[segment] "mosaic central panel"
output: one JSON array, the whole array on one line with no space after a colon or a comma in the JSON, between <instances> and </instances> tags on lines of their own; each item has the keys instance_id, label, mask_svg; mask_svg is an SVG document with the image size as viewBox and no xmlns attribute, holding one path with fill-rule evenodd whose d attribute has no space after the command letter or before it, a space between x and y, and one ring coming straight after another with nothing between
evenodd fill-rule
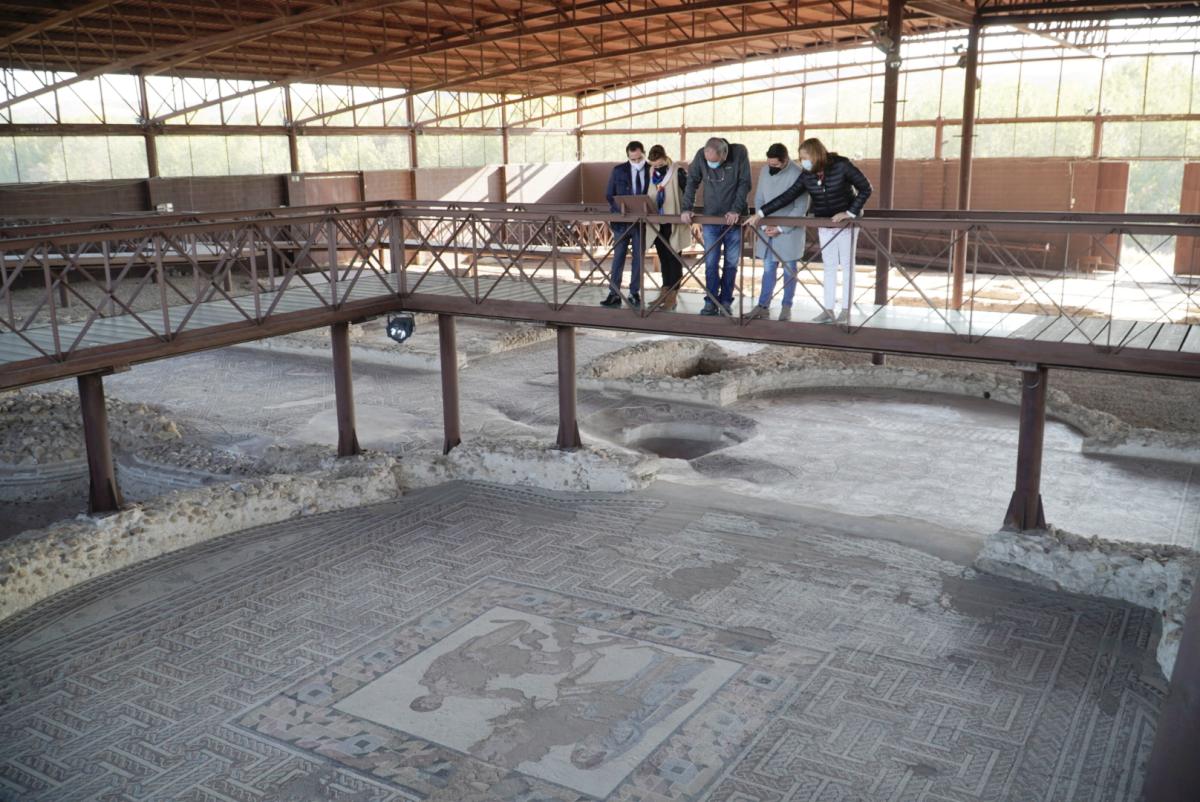
<instances>
[{"instance_id":1,"label":"mosaic central panel","mask_svg":"<svg viewBox=\"0 0 1200 802\"><path fill-rule=\"evenodd\" d=\"M530 793L544 786L558 800L567 789L588 798L605 798L651 757L643 773L662 775L663 790L678 782L703 785L722 764L720 752L730 724L742 722L732 711L765 711L778 678L748 669L738 658L737 643L724 634L633 610L595 606L572 597L489 579L463 595L272 699L240 719L242 727L311 751L423 795L435 790L443 796L460 784L464 800L485 783L492 791L477 798L497 799L495 783L517 782Z\"/></svg>"},{"instance_id":2,"label":"mosaic central panel","mask_svg":"<svg viewBox=\"0 0 1200 802\"><path fill-rule=\"evenodd\" d=\"M498 606L336 704L336 709L452 748L487 761L597 796L607 796L623 778L739 668L736 664Z\"/></svg>"}]
</instances>

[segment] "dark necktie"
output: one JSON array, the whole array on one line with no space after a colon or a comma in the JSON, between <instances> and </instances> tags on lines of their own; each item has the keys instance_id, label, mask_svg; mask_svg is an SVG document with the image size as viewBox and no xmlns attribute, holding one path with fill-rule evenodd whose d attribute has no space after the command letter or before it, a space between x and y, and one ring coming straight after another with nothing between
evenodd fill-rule
<instances>
[{"instance_id":1,"label":"dark necktie","mask_svg":"<svg viewBox=\"0 0 1200 802\"><path fill-rule=\"evenodd\" d=\"M640 169L635 169L634 192L635 195L639 195L643 193L643 189L641 179L642 177Z\"/></svg>"}]
</instances>

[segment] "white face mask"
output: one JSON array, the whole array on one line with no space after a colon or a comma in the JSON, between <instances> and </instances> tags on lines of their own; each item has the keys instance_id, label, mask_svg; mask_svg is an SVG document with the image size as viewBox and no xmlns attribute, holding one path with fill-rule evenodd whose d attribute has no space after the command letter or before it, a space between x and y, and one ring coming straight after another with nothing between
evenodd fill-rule
<instances>
[{"instance_id":1,"label":"white face mask","mask_svg":"<svg viewBox=\"0 0 1200 802\"><path fill-rule=\"evenodd\" d=\"M813 168L813 162L809 159L802 159L800 163L803 169L810 172Z\"/></svg>"},{"instance_id":2,"label":"white face mask","mask_svg":"<svg viewBox=\"0 0 1200 802\"><path fill-rule=\"evenodd\" d=\"M644 157L639 159L630 158L629 163L635 167L640 167L644 162Z\"/></svg>"},{"instance_id":3,"label":"white face mask","mask_svg":"<svg viewBox=\"0 0 1200 802\"><path fill-rule=\"evenodd\" d=\"M721 162L717 161L706 160L706 164L712 169L716 169L721 166Z\"/></svg>"}]
</instances>

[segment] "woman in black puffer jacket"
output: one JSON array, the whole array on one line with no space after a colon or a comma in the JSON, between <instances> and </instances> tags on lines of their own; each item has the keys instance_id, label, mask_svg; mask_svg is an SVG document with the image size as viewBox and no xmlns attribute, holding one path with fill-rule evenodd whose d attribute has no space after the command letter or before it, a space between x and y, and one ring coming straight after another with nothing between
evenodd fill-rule
<instances>
[{"instance_id":1,"label":"woman in black puffer jacket","mask_svg":"<svg viewBox=\"0 0 1200 802\"><path fill-rule=\"evenodd\" d=\"M835 153L829 153L819 139L811 138L801 144L799 153L802 172L792 186L757 210L758 217L762 218L791 203L806 192L812 197L808 215L820 218L829 218L833 224L860 216L872 189L870 182L850 160ZM818 227L818 235L824 268L824 310L815 322L849 322L849 312L853 297L854 261L858 230L851 226ZM844 299L841 315L836 314L837 277L839 265L843 271Z\"/></svg>"}]
</instances>

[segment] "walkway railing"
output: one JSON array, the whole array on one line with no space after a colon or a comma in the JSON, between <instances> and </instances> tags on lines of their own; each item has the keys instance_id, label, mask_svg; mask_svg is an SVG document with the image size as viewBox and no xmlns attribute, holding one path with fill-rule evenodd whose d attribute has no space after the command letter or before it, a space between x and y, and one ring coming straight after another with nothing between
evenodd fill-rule
<instances>
[{"instance_id":1,"label":"walkway railing","mask_svg":"<svg viewBox=\"0 0 1200 802\"><path fill-rule=\"evenodd\" d=\"M395 201L338 206L159 216L9 227L0 236L0 387L41 381L403 309L838 347L1200 377L1200 308L1195 277L1175 275L1162 257L1161 241L1200 235L1200 220L1179 215L1139 216L894 211L841 224L845 237L857 233L859 260L849 321L836 327L809 322L823 308L821 248L812 235L798 264L792 322L754 319L749 314L762 299L777 312L787 281L777 281L772 298L761 299L762 261L751 256L756 245L781 256L759 226L726 226L717 218L697 218L697 223L740 233L744 251L728 310L708 319L688 315L721 300L706 290L705 262L712 250L698 245L677 254L683 269L681 307L672 313L657 302L663 279L648 253L638 288L643 304L631 305L626 284L621 310L597 305L608 292L615 251L638 236L651 252L657 223L680 225L677 217L618 215L588 206ZM1049 269L1038 248L1056 237L1072 265ZM963 238L970 242L968 271L955 277L950 256ZM612 224L627 224L615 238Z\"/></svg>"}]
</instances>

